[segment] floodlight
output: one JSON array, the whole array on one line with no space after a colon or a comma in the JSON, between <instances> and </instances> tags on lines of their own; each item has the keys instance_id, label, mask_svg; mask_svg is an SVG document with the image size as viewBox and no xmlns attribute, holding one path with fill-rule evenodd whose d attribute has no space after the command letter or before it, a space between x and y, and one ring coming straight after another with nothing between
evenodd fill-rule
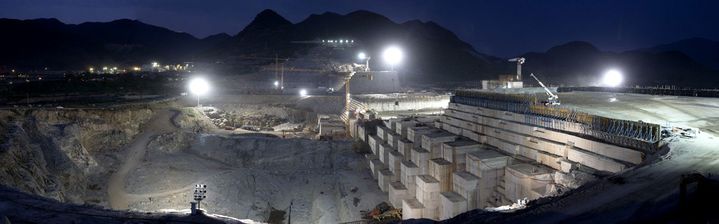
<instances>
[{"instance_id":1,"label":"floodlight","mask_svg":"<svg viewBox=\"0 0 719 224\"><path fill-rule=\"evenodd\" d=\"M302 97L308 96L307 95L307 91L306 89L302 89L299 91L299 95Z\"/></svg>"},{"instance_id":2,"label":"floodlight","mask_svg":"<svg viewBox=\"0 0 719 224\"><path fill-rule=\"evenodd\" d=\"M616 87L622 84L623 80L623 74L618 70L614 69L610 69L604 73L602 81L603 84L608 87Z\"/></svg>"},{"instance_id":3,"label":"floodlight","mask_svg":"<svg viewBox=\"0 0 719 224\"><path fill-rule=\"evenodd\" d=\"M368 57L367 56L364 52L360 52L357 57L359 58L357 59L364 60Z\"/></svg>"},{"instance_id":4,"label":"floodlight","mask_svg":"<svg viewBox=\"0 0 719 224\"><path fill-rule=\"evenodd\" d=\"M208 92L210 87L208 82L205 79L197 77L199 78L194 78L190 81L188 86L191 93L197 96L197 104L199 108L200 106L200 96L204 95Z\"/></svg>"},{"instance_id":5,"label":"floodlight","mask_svg":"<svg viewBox=\"0 0 719 224\"><path fill-rule=\"evenodd\" d=\"M391 47L386 48L383 52L382 56L386 63L393 66L399 64L402 60L404 55L401 49L395 46L391 46Z\"/></svg>"}]
</instances>

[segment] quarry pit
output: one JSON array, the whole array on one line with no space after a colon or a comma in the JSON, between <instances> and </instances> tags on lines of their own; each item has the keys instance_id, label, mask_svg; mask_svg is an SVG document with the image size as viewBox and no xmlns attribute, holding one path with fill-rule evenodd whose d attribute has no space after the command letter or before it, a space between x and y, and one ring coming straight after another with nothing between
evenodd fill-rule
<instances>
[{"instance_id":1,"label":"quarry pit","mask_svg":"<svg viewBox=\"0 0 719 224\"><path fill-rule=\"evenodd\" d=\"M557 144L551 136L513 137L522 134L522 122L536 122L531 119L498 118L467 121L478 116L521 116L518 110L476 109L455 97L474 93L466 92L449 96L420 94L404 96L387 95L397 100L386 101L382 95L366 95L353 98L353 105L372 112L381 122L357 119L351 120L349 137L320 140L324 114L339 114L342 107L333 96L305 97L248 96L207 102L203 107L188 106L183 100L155 103L143 103L102 108L12 108L0 110L3 145L1 174L5 184L21 191L66 203L90 205L108 209L150 212L187 211L194 184L206 184L209 190L202 206L213 214L272 223L285 223L290 212L292 221L303 223L336 223L366 220L367 213L383 202L401 211L402 219L433 220L449 220L463 213L489 220L520 222L531 216L476 213L480 211L505 211L523 210L540 216L548 210L565 209L574 203L566 199L603 201L621 198L647 190L660 172L678 177L685 171L716 172L716 166L692 165L704 163L691 159L700 153L704 159L715 156L716 150L698 146L714 142L719 116L707 108L719 107L719 101L710 99L611 93L562 92L565 107L577 112L597 114L608 118L636 120L642 124L671 123L680 130L667 136L649 136L647 143L628 140L601 140L598 136L572 135L570 124L563 124L564 131L555 135L573 138L575 152L550 151L567 147L531 146L525 144ZM610 199L594 195L602 193L619 177L632 188L605 195ZM546 119L541 123L529 123L533 132L552 133ZM594 211L595 207L576 207L570 211L577 215ZM499 128L514 121L520 129ZM599 204L599 208L612 210L613 206ZM478 94L481 99L499 96ZM660 130L645 129L661 135Z\"/></svg>"}]
</instances>

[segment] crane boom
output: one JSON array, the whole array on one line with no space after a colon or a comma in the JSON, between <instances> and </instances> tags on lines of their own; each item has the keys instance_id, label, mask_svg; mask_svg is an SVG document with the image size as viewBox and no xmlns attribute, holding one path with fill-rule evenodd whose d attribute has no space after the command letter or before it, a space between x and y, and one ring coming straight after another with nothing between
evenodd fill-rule
<instances>
[{"instance_id":1,"label":"crane boom","mask_svg":"<svg viewBox=\"0 0 719 224\"><path fill-rule=\"evenodd\" d=\"M551 105L559 105L559 97L555 94L551 92L549 88L544 85L533 73L530 73L530 76L534 78L543 88L548 96L548 101L544 104Z\"/></svg>"}]
</instances>

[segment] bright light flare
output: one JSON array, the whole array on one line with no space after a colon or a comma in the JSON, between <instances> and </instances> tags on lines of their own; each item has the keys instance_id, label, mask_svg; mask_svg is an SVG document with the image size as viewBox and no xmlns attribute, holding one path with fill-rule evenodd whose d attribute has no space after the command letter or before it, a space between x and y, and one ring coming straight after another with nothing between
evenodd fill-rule
<instances>
[{"instance_id":1,"label":"bright light flare","mask_svg":"<svg viewBox=\"0 0 719 224\"><path fill-rule=\"evenodd\" d=\"M306 89L302 89L299 91L299 95L302 97L308 96L307 95L308 93Z\"/></svg>"},{"instance_id":2,"label":"bright light flare","mask_svg":"<svg viewBox=\"0 0 719 224\"><path fill-rule=\"evenodd\" d=\"M279 85L279 81L274 81L274 83L273 83L275 87L278 87Z\"/></svg>"},{"instance_id":3,"label":"bright light flare","mask_svg":"<svg viewBox=\"0 0 719 224\"><path fill-rule=\"evenodd\" d=\"M357 57L359 58L357 59L364 60L368 57L367 56L364 52L360 52Z\"/></svg>"},{"instance_id":4,"label":"bright light flare","mask_svg":"<svg viewBox=\"0 0 719 224\"><path fill-rule=\"evenodd\" d=\"M608 87L616 87L622 84L624 77L623 79L623 74L619 71L615 69L611 69L604 73L602 81L603 84Z\"/></svg>"},{"instance_id":5,"label":"bright light flare","mask_svg":"<svg viewBox=\"0 0 719 224\"><path fill-rule=\"evenodd\" d=\"M204 95L208 92L210 87L208 82L205 79L201 78L193 78L189 83L189 89L192 94L199 96Z\"/></svg>"},{"instance_id":6,"label":"bright light flare","mask_svg":"<svg viewBox=\"0 0 719 224\"><path fill-rule=\"evenodd\" d=\"M400 63L403 59L404 55L402 51L399 47L393 46L386 48L383 52L382 56L385 62L391 65L396 65Z\"/></svg>"}]
</instances>

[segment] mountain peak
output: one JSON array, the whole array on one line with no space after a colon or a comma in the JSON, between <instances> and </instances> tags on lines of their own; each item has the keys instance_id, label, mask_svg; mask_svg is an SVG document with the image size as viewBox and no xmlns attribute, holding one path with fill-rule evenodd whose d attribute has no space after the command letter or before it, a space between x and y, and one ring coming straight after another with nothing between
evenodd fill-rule
<instances>
[{"instance_id":1,"label":"mountain peak","mask_svg":"<svg viewBox=\"0 0 719 224\"><path fill-rule=\"evenodd\" d=\"M598 53L599 51L595 46L588 42L582 41L573 41L563 44L551 48L546 52L549 54L565 54L586 53Z\"/></svg>"},{"instance_id":2,"label":"mountain peak","mask_svg":"<svg viewBox=\"0 0 719 224\"><path fill-rule=\"evenodd\" d=\"M275 29L292 25L292 23L274 11L270 9L265 9L255 16L255 17L238 35L251 32L262 30L268 30Z\"/></svg>"}]
</instances>

